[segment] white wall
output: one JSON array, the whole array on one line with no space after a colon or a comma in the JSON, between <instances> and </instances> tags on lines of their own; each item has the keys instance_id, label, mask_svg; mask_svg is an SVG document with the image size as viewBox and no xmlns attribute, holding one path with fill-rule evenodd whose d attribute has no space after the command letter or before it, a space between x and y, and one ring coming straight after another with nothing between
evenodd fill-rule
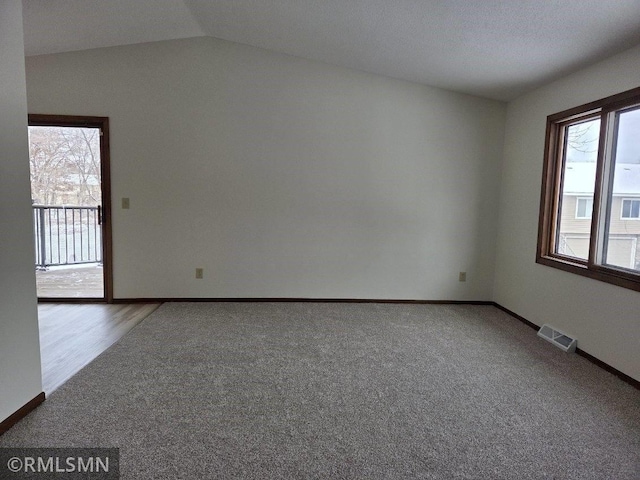
<instances>
[{"instance_id":1,"label":"white wall","mask_svg":"<svg viewBox=\"0 0 640 480\"><path fill-rule=\"evenodd\" d=\"M29 112L109 116L111 131L115 298L154 297L246 297L456 299L490 300L492 292L499 168L502 154L505 104L313 62L211 38L201 38L27 58ZM119 209L120 197L131 197L131 210ZM195 267L204 267L205 280L194 279ZM458 271L468 271L468 282L458 283Z\"/></svg>"},{"instance_id":2,"label":"white wall","mask_svg":"<svg viewBox=\"0 0 640 480\"><path fill-rule=\"evenodd\" d=\"M22 23L22 6L20 0L1 0L0 5L0 222L0 421L4 420L29 401L42 392L34 265L33 238L31 223L31 211L27 133L27 111Z\"/></svg>"},{"instance_id":3,"label":"white wall","mask_svg":"<svg viewBox=\"0 0 640 480\"><path fill-rule=\"evenodd\" d=\"M640 86L640 46L541 88L510 103L508 107L505 144L494 300L539 325L549 323L577 337L580 348L634 378L640 380L640 293L540 265L535 263L540 193L545 137L546 117L551 114L633 88Z\"/></svg>"}]
</instances>

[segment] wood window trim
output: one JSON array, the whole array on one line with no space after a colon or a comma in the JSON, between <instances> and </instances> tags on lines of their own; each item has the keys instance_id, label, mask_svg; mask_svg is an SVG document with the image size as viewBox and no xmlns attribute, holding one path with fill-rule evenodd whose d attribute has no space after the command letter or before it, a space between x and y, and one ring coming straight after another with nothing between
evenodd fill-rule
<instances>
[{"instance_id":1,"label":"wood window trim","mask_svg":"<svg viewBox=\"0 0 640 480\"><path fill-rule=\"evenodd\" d=\"M595 263L598 245L598 236L603 234L601 230L604 207L602 199L603 181L605 177L605 157L610 140L602 141L609 132L607 121L602 121L600 127L600 138L597 161L593 211L589 252L589 260L583 260L554 253L554 240L558 223L557 218L561 205L560 190L563 180L562 175L563 155L560 139L564 137L564 128L580 119L584 119L600 117L604 119L608 113L620 110L635 103L640 103L640 87L547 116L540 204L536 263L640 292L640 273L607 265Z\"/></svg>"}]
</instances>

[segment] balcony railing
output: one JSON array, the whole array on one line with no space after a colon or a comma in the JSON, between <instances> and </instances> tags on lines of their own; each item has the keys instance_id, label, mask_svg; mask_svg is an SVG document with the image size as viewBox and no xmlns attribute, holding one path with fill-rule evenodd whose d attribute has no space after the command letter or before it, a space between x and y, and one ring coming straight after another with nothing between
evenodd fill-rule
<instances>
[{"instance_id":1,"label":"balcony railing","mask_svg":"<svg viewBox=\"0 0 640 480\"><path fill-rule=\"evenodd\" d=\"M41 206L33 205L33 211L35 238L36 268L45 269L50 266L95 263L102 263L102 238L100 216L100 207L89 207Z\"/></svg>"}]
</instances>

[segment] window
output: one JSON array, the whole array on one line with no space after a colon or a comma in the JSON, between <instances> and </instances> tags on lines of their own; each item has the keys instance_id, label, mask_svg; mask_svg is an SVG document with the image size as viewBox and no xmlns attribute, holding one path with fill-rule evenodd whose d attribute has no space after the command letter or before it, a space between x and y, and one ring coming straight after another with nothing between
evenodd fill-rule
<instances>
[{"instance_id":1,"label":"window","mask_svg":"<svg viewBox=\"0 0 640 480\"><path fill-rule=\"evenodd\" d=\"M640 219L640 200L630 199L622 199L622 210L621 219Z\"/></svg>"},{"instance_id":2,"label":"window","mask_svg":"<svg viewBox=\"0 0 640 480\"><path fill-rule=\"evenodd\" d=\"M576 212L575 219L591 219L592 215L593 203L593 197L589 198L577 198L576 207Z\"/></svg>"},{"instance_id":3,"label":"window","mask_svg":"<svg viewBox=\"0 0 640 480\"><path fill-rule=\"evenodd\" d=\"M640 291L640 222L628 222L640 218L640 88L639 88L549 116L547 126L538 241L537 262L546 265Z\"/></svg>"}]
</instances>

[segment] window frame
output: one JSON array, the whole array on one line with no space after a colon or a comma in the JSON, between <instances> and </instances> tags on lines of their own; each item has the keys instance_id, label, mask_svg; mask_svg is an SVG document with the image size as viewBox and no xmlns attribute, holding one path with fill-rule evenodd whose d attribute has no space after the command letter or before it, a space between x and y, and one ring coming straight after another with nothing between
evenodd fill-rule
<instances>
[{"instance_id":1,"label":"window frame","mask_svg":"<svg viewBox=\"0 0 640 480\"><path fill-rule=\"evenodd\" d=\"M640 105L640 87L547 116L540 204L536 263L544 265L637 291L640 291L640 272L630 269L610 265L596 260L602 257L608 235L606 217L607 212L611 207L608 202L612 195L607 195L612 177L610 170L616 161L611 148L616 142L615 112L630 110ZM562 202L561 188L563 183L564 150L564 132L569 126L591 118L600 118L600 128L589 249L588 259L584 260L556 253L555 246Z\"/></svg>"},{"instance_id":2,"label":"window frame","mask_svg":"<svg viewBox=\"0 0 640 480\"><path fill-rule=\"evenodd\" d=\"M640 204L640 198L625 197L621 197L621 205L620 220L627 221L635 221L640 220L640 211L638 216L634 217L633 216L627 217L624 216L624 203L625 201L632 202L632 205L629 212L633 213L633 202L638 202L636 203ZM639 208L640 210L640 205Z\"/></svg>"},{"instance_id":3,"label":"window frame","mask_svg":"<svg viewBox=\"0 0 640 480\"><path fill-rule=\"evenodd\" d=\"M579 220L588 220L592 219L593 205L593 198L591 197L578 196L576 199L576 210L574 219ZM581 200L587 202L587 205L585 205L585 212L586 216L579 216L579 204ZM591 201L591 207L589 210L588 205Z\"/></svg>"}]
</instances>

